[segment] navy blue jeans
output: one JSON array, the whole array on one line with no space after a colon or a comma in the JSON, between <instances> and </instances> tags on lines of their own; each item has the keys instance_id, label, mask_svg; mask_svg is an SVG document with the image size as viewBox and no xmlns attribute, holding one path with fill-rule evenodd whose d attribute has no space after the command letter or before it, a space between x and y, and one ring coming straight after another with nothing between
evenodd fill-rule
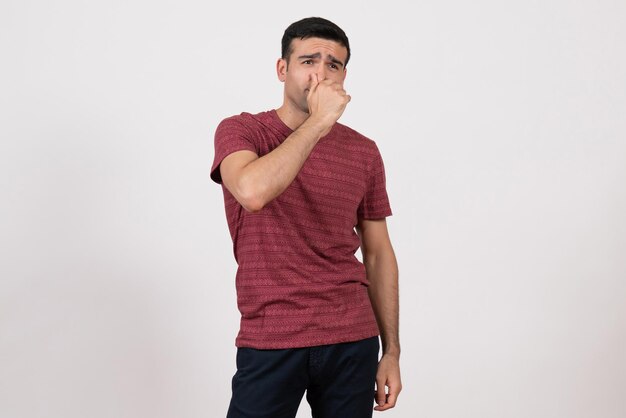
<instances>
[{"instance_id":1,"label":"navy blue jeans","mask_svg":"<svg viewBox=\"0 0 626 418\"><path fill-rule=\"evenodd\" d=\"M307 400L311 407L313 418L371 418L374 404L375 377L377 370L379 346L378 337L373 337L361 341L295 349L273 350L259 350L248 348L238 348L237 353L237 371L232 380L232 396L227 418L294 418L305 391Z\"/></svg>"}]
</instances>

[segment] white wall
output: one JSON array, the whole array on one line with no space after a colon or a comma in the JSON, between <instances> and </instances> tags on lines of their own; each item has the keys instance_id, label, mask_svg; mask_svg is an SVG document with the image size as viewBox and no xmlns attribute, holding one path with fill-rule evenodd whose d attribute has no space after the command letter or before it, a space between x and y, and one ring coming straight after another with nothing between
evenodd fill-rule
<instances>
[{"instance_id":1,"label":"white wall","mask_svg":"<svg viewBox=\"0 0 626 418\"><path fill-rule=\"evenodd\" d=\"M238 322L234 290L235 266L219 188L208 179L214 128L222 118L243 111L257 112L280 106L283 91L273 72L285 26L305 16L320 15L335 21L347 31L354 49L346 87L353 98L342 121L376 140L384 157L394 216L388 220L401 271L404 392L396 409L381 415L392 417L623 418L626 414L626 76L626 2L604 0L558 1L308 2L241 2L110 0L105 2L5 0L0 7L0 384L0 416L14 418L223 417L228 404ZM304 407L298 417L310 416Z\"/></svg>"}]
</instances>

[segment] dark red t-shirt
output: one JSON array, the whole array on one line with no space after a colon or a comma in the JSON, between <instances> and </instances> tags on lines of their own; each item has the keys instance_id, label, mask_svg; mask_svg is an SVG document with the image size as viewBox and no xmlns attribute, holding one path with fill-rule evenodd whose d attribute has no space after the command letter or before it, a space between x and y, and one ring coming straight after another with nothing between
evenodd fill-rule
<instances>
[{"instance_id":1,"label":"dark red t-shirt","mask_svg":"<svg viewBox=\"0 0 626 418\"><path fill-rule=\"evenodd\" d=\"M367 293L368 283L364 266L354 255L361 243L354 229L358 219L379 219L392 215L386 190L383 162L375 142L344 125L336 123L328 134L317 143L297 176L284 192L256 213L247 212L226 188L222 186L227 220L238 268L236 278L237 300L241 316L240 330L236 340L236 346L262 349L294 348L354 341L378 335L379 331ZM220 123L215 134L215 155L210 178L221 184L219 165L227 155L240 150L251 150L261 157L278 147L293 131L281 121L274 109L254 115L247 113L227 118Z\"/></svg>"}]
</instances>

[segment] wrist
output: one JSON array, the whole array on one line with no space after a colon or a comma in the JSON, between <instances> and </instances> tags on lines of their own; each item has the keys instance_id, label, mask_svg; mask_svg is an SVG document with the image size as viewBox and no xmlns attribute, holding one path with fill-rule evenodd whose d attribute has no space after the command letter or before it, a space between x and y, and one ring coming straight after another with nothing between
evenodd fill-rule
<instances>
[{"instance_id":1,"label":"wrist","mask_svg":"<svg viewBox=\"0 0 626 418\"><path fill-rule=\"evenodd\" d=\"M383 350L383 356L388 357L392 357L399 360L400 356L400 350L391 350L387 351Z\"/></svg>"},{"instance_id":2,"label":"wrist","mask_svg":"<svg viewBox=\"0 0 626 418\"><path fill-rule=\"evenodd\" d=\"M401 352L400 345L398 344L389 344L384 343L383 342L382 347L383 356L395 357L395 358L399 359Z\"/></svg>"},{"instance_id":3,"label":"wrist","mask_svg":"<svg viewBox=\"0 0 626 418\"><path fill-rule=\"evenodd\" d=\"M316 135L318 139L327 134L332 127L334 123L330 123L330 124L326 121L316 116L309 116L302 124L300 127L309 131Z\"/></svg>"}]
</instances>

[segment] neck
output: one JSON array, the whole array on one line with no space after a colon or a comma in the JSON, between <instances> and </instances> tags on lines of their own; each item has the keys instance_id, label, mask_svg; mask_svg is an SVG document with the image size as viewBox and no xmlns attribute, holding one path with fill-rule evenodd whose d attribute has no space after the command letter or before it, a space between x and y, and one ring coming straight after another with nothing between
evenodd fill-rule
<instances>
[{"instance_id":1,"label":"neck","mask_svg":"<svg viewBox=\"0 0 626 418\"><path fill-rule=\"evenodd\" d=\"M295 131L309 116L309 114L293 108L289 106L285 103L275 111L279 117L290 129Z\"/></svg>"}]
</instances>

